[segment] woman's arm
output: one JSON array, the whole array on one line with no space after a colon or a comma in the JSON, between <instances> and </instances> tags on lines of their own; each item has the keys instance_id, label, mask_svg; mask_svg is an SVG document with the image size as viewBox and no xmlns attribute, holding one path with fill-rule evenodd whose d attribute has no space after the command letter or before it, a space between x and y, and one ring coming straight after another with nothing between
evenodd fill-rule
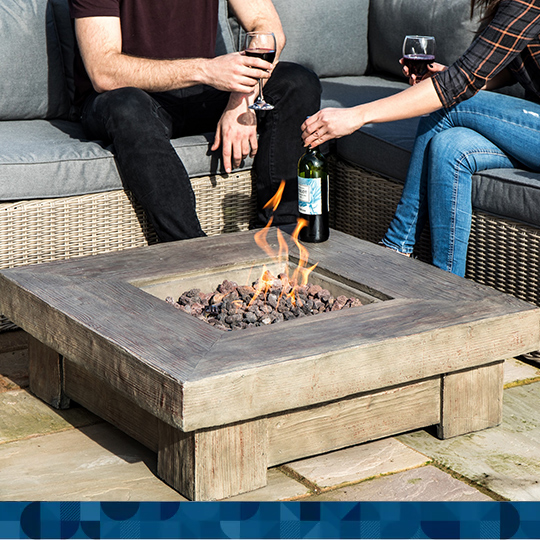
<instances>
[{"instance_id":1,"label":"woman's arm","mask_svg":"<svg viewBox=\"0 0 540 540\"><path fill-rule=\"evenodd\" d=\"M398 120L430 113L441 107L447 108L472 96L482 89L494 89L512 82L512 76L507 68L508 64L522 52L528 44L540 34L540 2L536 0L502 1L493 19L474 41L465 54L447 69L440 65L436 65L422 82L411 81L414 85L404 91L389 97L349 109L325 109L308 119L302 126L304 145L319 145L328 140L345 136L360 128L367 123L374 123Z\"/></svg>"},{"instance_id":2,"label":"woman's arm","mask_svg":"<svg viewBox=\"0 0 540 540\"><path fill-rule=\"evenodd\" d=\"M364 125L370 123L379 123L400 120L428 114L443 107L435 90L431 79L426 79L394 95L350 108L327 108L321 110L306 120L302 126L302 137L305 146L318 146L329 140L342 137L350 134L359 129Z\"/></svg>"},{"instance_id":3,"label":"woman's arm","mask_svg":"<svg viewBox=\"0 0 540 540\"><path fill-rule=\"evenodd\" d=\"M434 75L434 85L443 105L447 108L452 106L471 97L484 87L490 89L501 86L501 80L504 81L505 75L500 75L525 49L533 40L537 40L540 33L540 2L536 0L506 0L500 2L493 18L474 41L466 52L454 63L448 69Z\"/></svg>"}]
</instances>

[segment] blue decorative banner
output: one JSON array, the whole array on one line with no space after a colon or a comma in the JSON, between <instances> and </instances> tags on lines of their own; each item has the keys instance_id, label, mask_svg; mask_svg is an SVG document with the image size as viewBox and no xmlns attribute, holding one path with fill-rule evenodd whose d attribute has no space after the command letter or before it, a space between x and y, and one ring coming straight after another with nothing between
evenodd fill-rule
<instances>
[{"instance_id":1,"label":"blue decorative banner","mask_svg":"<svg viewBox=\"0 0 540 540\"><path fill-rule=\"evenodd\" d=\"M193 539L219 539L223 538L254 539L316 538L321 539L361 539L365 538L392 539L430 538L437 539L500 539L504 538L529 539L540 539L540 503L477 502L424 503L394 502L307 502L246 502L176 503L38 502L24 503L12 502L0 503L0 539L31 538L41 539L88 538L121 539L125 538L158 539L180 538Z\"/></svg>"}]
</instances>

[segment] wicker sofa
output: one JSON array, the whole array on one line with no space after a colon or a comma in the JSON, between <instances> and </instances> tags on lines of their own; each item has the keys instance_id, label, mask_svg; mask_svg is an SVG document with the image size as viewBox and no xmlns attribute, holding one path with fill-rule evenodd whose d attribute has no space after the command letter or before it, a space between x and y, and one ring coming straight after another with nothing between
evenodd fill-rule
<instances>
[{"instance_id":1,"label":"wicker sofa","mask_svg":"<svg viewBox=\"0 0 540 540\"><path fill-rule=\"evenodd\" d=\"M321 78L323 89L322 106L350 106L388 95L406 87L398 61L404 34L435 35L437 42L437 60L447 66L460 56L472 41L479 22L470 18L470 0L355 0L295 2L273 0L282 18L288 42L282 58L298 61L314 69ZM473 221L466 277L540 305L540 209L540 174L524 170L493 169L474 176L473 185ZM331 203L334 228L373 242L379 241L392 218L401 193L415 136L418 119L369 125L351 135L335 141L331 151L333 170L331 181ZM430 261L429 231L426 231L418 248L418 257ZM518 96L523 93L518 85L500 90Z\"/></svg>"},{"instance_id":2,"label":"wicker sofa","mask_svg":"<svg viewBox=\"0 0 540 540\"><path fill-rule=\"evenodd\" d=\"M110 148L99 141L87 141L70 102L73 94L73 35L66 0L4 0L0 5L0 143L0 268L129 248L157 241L142 211L123 188ZM298 61L316 71L323 83L323 106L348 106L383 96L406 87L398 62L404 33L433 33L438 39L438 60L446 64L454 60L472 39L476 23L469 21L469 0L296 0L274 0L289 40L282 59ZM538 303L538 244L540 176L526 171L494 171L483 172L476 180L474 198L475 214L468 277ZM371 241L377 241L386 229L397 204L418 120L368 126L353 135L337 141L330 149L333 170L331 197L334 227ZM197 200L197 209L204 230L210 235L247 229L254 212L254 194L250 160L230 175L222 174L219 155L209 151L212 133L172 141L190 173ZM242 34L221 1L217 53L236 50ZM428 249L425 243L421 251L427 259Z\"/></svg>"}]
</instances>

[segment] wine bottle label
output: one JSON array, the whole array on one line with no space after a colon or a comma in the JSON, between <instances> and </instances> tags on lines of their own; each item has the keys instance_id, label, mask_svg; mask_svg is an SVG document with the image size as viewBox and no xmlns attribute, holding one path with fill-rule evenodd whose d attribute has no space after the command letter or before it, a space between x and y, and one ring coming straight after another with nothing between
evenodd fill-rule
<instances>
[{"instance_id":1,"label":"wine bottle label","mask_svg":"<svg viewBox=\"0 0 540 540\"><path fill-rule=\"evenodd\" d=\"M306 215L322 215L322 203L321 178L305 178L298 176L298 188L299 212Z\"/></svg>"}]
</instances>

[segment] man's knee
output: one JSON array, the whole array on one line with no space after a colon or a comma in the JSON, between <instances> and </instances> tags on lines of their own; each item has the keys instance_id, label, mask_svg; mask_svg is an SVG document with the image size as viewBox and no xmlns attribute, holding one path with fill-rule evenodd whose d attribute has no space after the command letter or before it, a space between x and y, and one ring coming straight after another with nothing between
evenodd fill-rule
<instances>
[{"instance_id":1,"label":"man's knee","mask_svg":"<svg viewBox=\"0 0 540 540\"><path fill-rule=\"evenodd\" d=\"M279 62L274 71L276 78L286 84L289 92L294 93L302 93L306 100L313 99L320 100L322 89L320 81L317 75L310 69L298 64L290 62Z\"/></svg>"}]
</instances>

